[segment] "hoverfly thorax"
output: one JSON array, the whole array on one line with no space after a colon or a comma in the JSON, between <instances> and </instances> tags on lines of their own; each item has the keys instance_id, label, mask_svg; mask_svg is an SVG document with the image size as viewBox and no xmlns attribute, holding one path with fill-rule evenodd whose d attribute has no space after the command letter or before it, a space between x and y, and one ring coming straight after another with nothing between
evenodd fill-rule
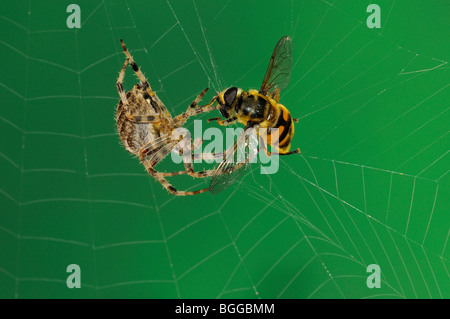
<instances>
[{"instance_id":1,"label":"hoverfly thorax","mask_svg":"<svg viewBox=\"0 0 450 319\"><path fill-rule=\"evenodd\" d=\"M266 120L266 115L270 109L271 106L267 99L256 91L254 90L249 90L249 92L243 94L242 104L241 102L235 109L236 114L238 114L242 117L253 122L257 122L258 123Z\"/></svg>"}]
</instances>

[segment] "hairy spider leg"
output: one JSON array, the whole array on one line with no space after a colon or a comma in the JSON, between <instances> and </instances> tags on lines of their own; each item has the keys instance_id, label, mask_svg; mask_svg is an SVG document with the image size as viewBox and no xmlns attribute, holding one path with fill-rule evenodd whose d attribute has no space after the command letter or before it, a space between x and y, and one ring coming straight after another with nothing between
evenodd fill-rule
<instances>
[{"instance_id":1,"label":"hairy spider leg","mask_svg":"<svg viewBox=\"0 0 450 319\"><path fill-rule=\"evenodd\" d=\"M161 120L153 115L143 116L135 116L131 114L129 110L129 106L127 98L125 92L123 88L123 81L125 73L126 67L129 61L129 59L127 58L119 74L119 77L116 83L116 86L122 102L127 119L131 122L138 123L151 123L158 122Z\"/></svg>"},{"instance_id":2,"label":"hairy spider leg","mask_svg":"<svg viewBox=\"0 0 450 319\"><path fill-rule=\"evenodd\" d=\"M210 103L204 106L201 106L197 107L201 99L204 95L208 89L207 87L206 89L201 92L198 96L190 105L185 112L175 117L174 120L176 126L179 127L183 126L189 117L199 115L199 114L209 112L220 108L220 105L212 106L212 104L216 101L215 97Z\"/></svg>"},{"instance_id":3,"label":"hairy spider leg","mask_svg":"<svg viewBox=\"0 0 450 319\"><path fill-rule=\"evenodd\" d=\"M148 81L132 57L125 45L122 39L120 39L121 44L126 56L129 61L131 67L135 73L138 77L144 88L149 95L151 99L155 101L155 105L156 110L159 115L160 119L165 118L171 118L170 114L164 105L154 91L153 92Z\"/></svg>"}]
</instances>

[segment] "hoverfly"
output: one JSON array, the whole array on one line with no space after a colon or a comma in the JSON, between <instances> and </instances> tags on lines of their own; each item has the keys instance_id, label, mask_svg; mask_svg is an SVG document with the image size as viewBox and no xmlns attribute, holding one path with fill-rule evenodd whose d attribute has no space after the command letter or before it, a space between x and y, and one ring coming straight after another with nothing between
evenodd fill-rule
<instances>
[{"instance_id":1,"label":"hoverfly","mask_svg":"<svg viewBox=\"0 0 450 319\"><path fill-rule=\"evenodd\" d=\"M208 122L216 120L219 124L225 126L237 122L246 126L234 146L228 149L223 160L216 169L210 182L210 192L214 194L222 191L235 182L245 171L249 166L249 158L256 155L256 151L248 151L244 149L251 149L249 137L246 131L250 129L267 129L266 134L258 136L262 147L268 156L273 154L282 155L288 155L300 153L300 149L290 151L291 143L294 133L294 123L299 121L293 118L287 108L279 103L280 91L287 87L290 79L292 64L292 37L286 36L278 41L271 56L260 90L251 89L247 92L237 87L231 87L224 90L217 95L207 107L217 102L220 107L219 111L225 119L217 118L208 119ZM242 163L236 163L234 156L236 151L247 152L247 159ZM270 131L278 128L278 138L272 140ZM267 151L267 144L278 151L277 154Z\"/></svg>"}]
</instances>

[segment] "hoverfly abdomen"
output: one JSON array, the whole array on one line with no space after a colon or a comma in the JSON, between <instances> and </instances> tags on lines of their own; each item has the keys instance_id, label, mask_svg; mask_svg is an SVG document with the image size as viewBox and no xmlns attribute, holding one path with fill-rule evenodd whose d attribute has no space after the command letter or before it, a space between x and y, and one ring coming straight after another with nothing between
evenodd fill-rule
<instances>
[{"instance_id":1,"label":"hoverfly abdomen","mask_svg":"<svg viewBox=\"0 0 450 319\"><path fill-rule=\"evenodd\" d=\"M278 135L277 147L282 154L289 151L292 138L294 133L294 129L293 120L290 113L284 106L280 106L280 112L276 123L274 127L279 129Z\"/></svg>"}]
</instances>

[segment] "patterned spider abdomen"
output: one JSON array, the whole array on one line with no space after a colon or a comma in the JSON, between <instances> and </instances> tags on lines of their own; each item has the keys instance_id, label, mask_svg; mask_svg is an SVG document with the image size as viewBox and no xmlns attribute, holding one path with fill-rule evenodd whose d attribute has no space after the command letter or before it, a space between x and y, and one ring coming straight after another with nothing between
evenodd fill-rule
<instances>
[{"instance_id":1,"label":"patterned spider abdomen","mask_svg":"<svg viewBox=\"0 0 450 319\"><path fill-rule=\"evenodd\" d=\"M117 109L116 118L117 130L124 147L131 153L138 156L142 147L147 146L160 136L159 125L155 125L150 123L138 124L133 122L128 119L124 109L122 101L119 101ZM151 99L147 92L140 89L139 85L136 85L132 90L126 93L128 104L129 113L135 117L154 114L157 114L154 108L150 103Z\"/></svg>"}]
</instances>

